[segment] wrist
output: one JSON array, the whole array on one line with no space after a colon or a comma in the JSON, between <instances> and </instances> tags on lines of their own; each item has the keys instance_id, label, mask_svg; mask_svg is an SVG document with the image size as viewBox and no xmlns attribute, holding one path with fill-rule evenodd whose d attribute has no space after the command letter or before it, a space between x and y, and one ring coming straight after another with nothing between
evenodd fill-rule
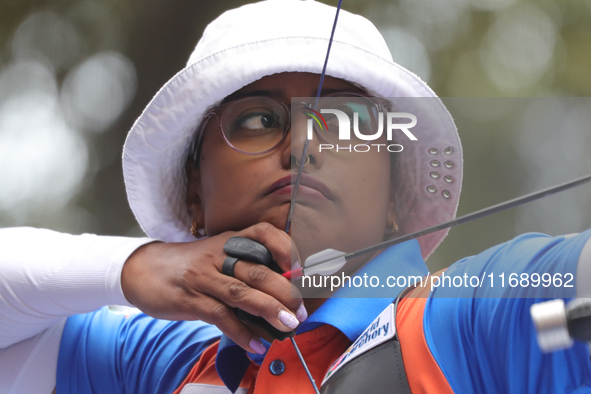
<instances>
[{"instance_id":1,"label":"wrist","mask_svg":"<svg viewBox=\"0 0 591 394\"><path fill-rule=\"evenodd\" d=\"M153 259L156 252L163 243L160 241L155 241L153 242L142 245L132 252L123 265L121 272L121 286L123 294L127 301L132 305L137 307L138 299L142 284L146 282L144 276L149 269L151 259Z\"/></svg>"}]
</instances>

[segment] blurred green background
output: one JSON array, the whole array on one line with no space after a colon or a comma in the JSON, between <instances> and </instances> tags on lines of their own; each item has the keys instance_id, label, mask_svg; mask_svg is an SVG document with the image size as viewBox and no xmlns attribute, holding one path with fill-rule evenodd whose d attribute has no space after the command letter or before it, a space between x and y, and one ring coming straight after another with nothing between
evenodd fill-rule
<instances>
[{"instance_id":1,"label":"blurred green background","mask_svg":"<svg viewBox=\"0 0 591 394\"><path fill-rule=\"evenodd\" d=\"M121 170L121 150L128 129L159 88L183 66L207 23L225 10L248 2L235 1L139 0L0 0L0 227L28 225L67 232L138 236L142 234L127 204ZM591 89L591 0L425 0L373 1L345 0L343 8L370 18L383 33L396 61L420 75L441 97L578 97L582 99L552 100L529 106L529 115L518 116L513 110L519 101L504 99L477 99L478 109L460 111L456 117L464 146L465 178L459 214L464 214L516 196L591 173L590 101ZM451 230L450 236L428 262L433 271L529 230L556 234L578 232L591 227L591 185ZM497 108L492 116L486 108Z\"/></svg>"}]
</instances>

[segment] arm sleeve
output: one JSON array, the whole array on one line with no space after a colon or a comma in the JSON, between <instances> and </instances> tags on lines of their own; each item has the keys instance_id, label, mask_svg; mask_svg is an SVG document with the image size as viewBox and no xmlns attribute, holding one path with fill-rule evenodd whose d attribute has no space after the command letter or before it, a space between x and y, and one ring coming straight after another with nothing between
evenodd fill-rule
<instances>
[{"instance_id":1,"label":"arm sleeve","mask_svg":"<svg viewBox=\"0 0 591 394\"><path fill-rule=\"evenodd\" d=\"M520 286L511 287L506 276L511 273L544 274L560 273L564 279L566 273L576 274L581 253L591 235L591 229L578 235L569 237L552 237L541 234L526 234L474 256L465 259L451 266L447 275L487 276L493 273L495 277L494 290L488 280L482 288L472 289L473 297L451 298L458 293L451 289L438 288L427 302L423 322L426 340L433 355L455 392L508 393L591 393L591 367L588 348L582 343L577 343L570 349L547 354L542 354L537 344L535 329L530 314L530 305L553 298L570 298L576 295L576 279L568 282L574 286L569 289L548 287L535 289L532 283L523 282ZM505 282L503 289L498 276L505 272Z\"/></svg>"},{"instance_id":2,"label":"arm sleeve","mask_svg":"<svg viewBox=\"0 0 591 394\"><path fill-rule=\"evenodd\" d=\"M140 246L155 240L144 238L132 238L99 236L86 234L78 236L59 233L48 230L28 228L0 228L0 349L34 336L67 317L80 313L88 313L108 304L130 305L123 295L121 284L121 270L128 257Z\"/></svg>"},{"instance_id":3,"label":"arm sleeve","mask_svg":"<svg viewBox=\"0 0 591 394\"><path fill-rule=\"evenodd\" d=\"M143 314L128 316L111 313L107 307L89 314L71 316L68 320L63 332L58 359L56 391L63 394L73 393L172 393L182 382L205 349L219 338L221 334L217 328L199 321L181 321L175 322L155 319Z\"/></svg>"}]
</instances>

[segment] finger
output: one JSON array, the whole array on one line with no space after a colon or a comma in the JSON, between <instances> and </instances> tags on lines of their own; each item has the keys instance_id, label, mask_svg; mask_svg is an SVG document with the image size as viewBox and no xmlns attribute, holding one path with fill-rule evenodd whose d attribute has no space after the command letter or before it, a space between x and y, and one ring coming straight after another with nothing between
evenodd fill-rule
<instances>
[{"instance_id":1,"label":"finger","mask_svg":"<svg viewBox=\"0 0 591 394\"><path fill-rule=\"evenodd\" d=\"M292 312L283 304L273 297L249 286L245 283L234 278L228 277L223 278L216 277L215 279L206 284L203 289L206 293L216 297L223 303L232 307L239 308L253 315L262 317L277 329L284 332L290 331L296 328L299 324L296 314ZM232 281L228 286L226 278Z\"/></svg>"},{"instance_id":2,"label":"finger","mask_svg":"<svg viewBox=\"0 0 591 394\"><path fill-rule=\"evenodd\" d=\"M216 326L228 337L245 350L254 353L264 354L266 350L256 335L241 321L236 316L232 309L214 298L205 295L198 298L198 302L192 302L187 305L192 304L190 314L194 314L201 320Z\"/></svg>"},{"instance_id":3,"label":"finger","mask_svg":"<svg viewBox=\"0 0 591 394\"><path fill-rule=\"evenodd\" d=\"M256 289L271 296L276 299L295 314L302 304L302 297L297 288L290 283L290 281L263 265L253 263L242 260L239 260L234 267L234 272L235 278L245 283L252 288Z\"/></svg>"}]
</instances>

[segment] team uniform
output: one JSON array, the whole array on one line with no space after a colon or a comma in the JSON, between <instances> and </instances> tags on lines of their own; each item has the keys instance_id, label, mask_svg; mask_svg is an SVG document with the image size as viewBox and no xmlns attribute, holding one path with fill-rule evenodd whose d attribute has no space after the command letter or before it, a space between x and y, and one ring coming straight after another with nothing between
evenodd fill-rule
<instances>
[{"instance_id":1,"label":"team uniform","mask_svg":"<svg viewBox=\"0 0 591 394\"><path fill-rule=\"evenodd\" d=\"M529 306L542 300L538 298L515 298L520 290L506 285L501 298L487 298L492 294L499 296L489 284L476 289L470 288L474 297L458 297L457 288L438 288L428 297L406 297L399 302L395 324L381 313L394 302L400 289L389 289L390 298L346 298L356 294L353 288L342 288L300 326L296 339L316 381L320 384L325 378L354 363L373 343L378 346L395 333L400 343L405 376L411 392L463 393L484 392L496 393L591 392L591 365L587 346L579 343L569 350L546 354L540 353L529 313ZM102 309L96 312L70 317L65 326L59 353L57 383L57 393L112 392L205 393L237 392L242 393L304 393L313 391L289 341L275 342L269 346L266 355L248 354L214 328L201 322L170 322L155 320L143 314L126 317ZM591 234L590 230L573 237L551 237L540 234L527 234L456 263L445 272L449 275L480 274L487 272L543 272L576 273L580 255ZM428 272L416 240L387 249L363 267L356 275L381 275L426 276ZM372 393L372 383L385 374L392 374L396 367L393 363L376 364L361 384ZM428 295L429 287L415 289Z\"/></svg>"}]
</instances>

